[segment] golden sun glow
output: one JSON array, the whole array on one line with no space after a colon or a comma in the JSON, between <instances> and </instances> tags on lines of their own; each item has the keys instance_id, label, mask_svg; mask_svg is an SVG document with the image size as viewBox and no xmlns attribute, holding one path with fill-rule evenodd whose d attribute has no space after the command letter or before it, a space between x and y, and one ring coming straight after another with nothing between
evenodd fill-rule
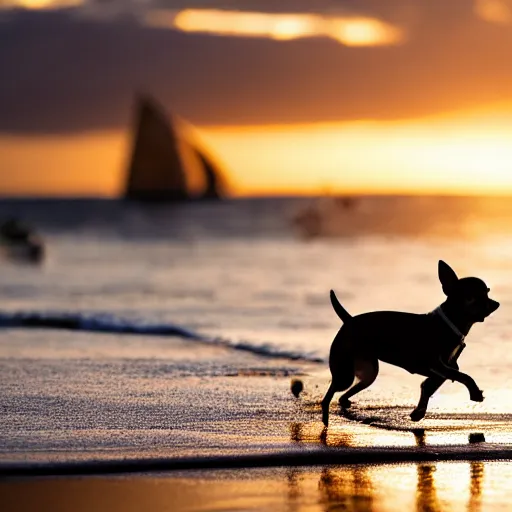
<instances>
[{"instance_id":1,"label":"golden sun glow","mask_svg":"<svg viewBox=\"0 0 512 512\"><path fill-rule=\"evenodd\" d=\"M281 126L210 129L204 132L205 139L221 156L231 169L245 169L243 174L233 174L240 194L261 193L307 193L311 192L398 193L512 194L512 112L509 117L491 115L446 119L409 121L400 123L364 122L294 126Z\"/></svg>"},{"instance_id":2,"label":"golden sun glow","mask_svg":"<svg viewBox=\"0 0 512 512\"><path fill-rule=\"evenodd\" d=\"M232 195L338 193L385 193L512 194L512 108L505 113L464 115L448 118L436 118L397 122L358 122L298 125L211 127L199 129L199 136L226 167ZM106 132L69 136L41 137L0 137L1 168L11 171L0 174L0 188L4 194L63 194L116 196L122 191L131 138L122 132Z\"/></svg>"},{"instance_id":3,"label":"golden sun glow","mask_svg":"<svg viewBox=\"0 0 512 512\"><path fill-rule=\"evenodd\" d=\"M35 137L0 136L1 168L5 171L0 173L0 189L3 195L48 195L101 196L114 197L120 193L122 180L126 170L129 147L126 135L121 132L97 132L78 135Z\"/></svg>"},{"instance_id":4,"label":"golden sun glow","mask_svg":"<svg viewBox=\"0 0 512 512\"><path fill-rule=\"evenodd\" d=\"M405 35L402 29L375 18L359 17L324 16L319 14L289 13L283 14L205 9L186 9L177 13L170 11L151 11L146 18L147 25L158 27L174 28L187 32L196 32L245 37L264 37L280 40L285 40L317 36L329 37L347 46L373 46L401 44L405 39Z\"/></svg>"}]
</instances>

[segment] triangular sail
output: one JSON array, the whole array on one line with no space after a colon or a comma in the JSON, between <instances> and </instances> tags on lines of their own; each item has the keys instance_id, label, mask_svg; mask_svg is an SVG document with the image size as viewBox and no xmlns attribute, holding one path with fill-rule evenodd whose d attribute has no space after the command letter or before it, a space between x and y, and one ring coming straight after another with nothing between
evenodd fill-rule
<instances>
[{"instance_id":1,"label":"triangular sail","mask_svg":"<svg viewBox=\"0 0 512 512\"><path fill-rule=\"evenodd\" d=\"M126 197L131 199L152 200L164 200L183 199L188 196L185 173L179 153L177 136L172 125L167 119L159 107L151 99L140 97L137 103L136 124L135 137L126 192Z\"/></svg>"},{"instance_id":2,"label":"triangular sail","mask_svg":"<svg viewBox=\"0 0 512 512\"><path fill-rule=\"evenodd\" d=\"M224 192L224 187L221 182L221 172L211 159L198 149L196 149L197 155L202 165L205 175L205 189L200 198L209 199L217 199L221 198Z\"/></svg>"},{"instance_id":3,"label":"triangular sail","mask_svg":"<svg viewBox=\"0 0 512 512\"><path fill-rule=\"evenodd\" d=\"M140 97L137 102L135 134L132 155L128 173L128 180L125 192L125 198L148 201L167 201L193 199L220 198L222 194L220 179L221 171L190 139L180 128L179 124L170 122L162 109L152 100L146 97ZM199 166L205 182L204 189L197 194L192 193L188 184L192 170L187 168L186 160L181 153L184 142L194 149L199 161Z\"/></svg>"}]
</instances>

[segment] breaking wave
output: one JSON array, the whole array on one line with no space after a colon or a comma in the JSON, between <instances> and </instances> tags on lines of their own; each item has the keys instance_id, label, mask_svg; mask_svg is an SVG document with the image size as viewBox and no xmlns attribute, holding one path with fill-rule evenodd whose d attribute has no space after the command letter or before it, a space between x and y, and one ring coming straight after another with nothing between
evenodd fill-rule
<instances>
[{"instance_id":1,"label":"breaking wave","mask_svg":"<svg viewBox=\"0 0 512 512\"><path fill-rule=\"evenodd\" d=\"M237 350L245 351L262 356L267 357L318 363L325 363L324 359L314 354L282 349L270 343L261 343L243 340L232 340L224 338L207 336L178 325L169 323L153 323L142 320L132 320L107 314L62 313L48 312L18 312L10 313L2 312L0 316L0 328L18 328L59 329L88 332L127 334L178 337L192 341L221 346Z\"/></svg>"}]
</instances>

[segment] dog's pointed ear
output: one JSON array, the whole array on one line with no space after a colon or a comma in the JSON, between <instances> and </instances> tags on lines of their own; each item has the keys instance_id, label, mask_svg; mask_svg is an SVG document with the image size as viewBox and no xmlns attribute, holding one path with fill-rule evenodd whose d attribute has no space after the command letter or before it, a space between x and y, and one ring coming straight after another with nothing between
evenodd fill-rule
<instances>
[{"instance_id":1,"label":"dog's pointed ear","mask_svg":"<svg viewBox=\"0 0 512 512\"><path fill-rule=\"evenodd\" d=\"M455 272L448 264L441 260L439 260L438 267L438 273L439 279L442 285L443 292L448 296L453 290L455 286L458 281L458 278Z\"/></svg>"}]
</instances>

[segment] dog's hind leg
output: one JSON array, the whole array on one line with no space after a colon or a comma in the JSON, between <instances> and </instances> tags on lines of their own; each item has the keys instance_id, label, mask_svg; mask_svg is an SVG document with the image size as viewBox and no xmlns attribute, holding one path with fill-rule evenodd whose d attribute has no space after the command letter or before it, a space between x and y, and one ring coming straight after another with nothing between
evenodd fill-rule
<instances>
[{"instance_id":1,"label":"dog's hind leg","mask_svg":"<svg viewBox=\"0 0 512 512\"><path fill-rule=\"evenodd\" d=\"M329 407L335 392L337 391L335 384L332 381L321 403L322 411L322 421L327 428L329 420Z\"/></svg>"},{"instance_id":2,"label":"dog's hind leg","mask_svg":"<svg viewBox=\"0 0 512 512\"><path fill-rule=\"evenodd\" d=\"M421 385L421 393L420 398L418 404L415 408L410 415L411 420L416 422L424 418L428 405L429 399L445 381L444 377L436 376L432 376L423 381Z\"/></svg>"},{"instance_id":3,"label":"dog's hind leg","mask_svg":"<svg viewBox=\"0 0 512 512\"><path fill-rule=\"evenodd\" d=\"M358 382L340 397L339 403L342 408L349 408L351 405L349 398L370 386L375 380L379 371L378 359L374 359L372 360L355 360L355 375L359 378L359 382Z\"/></svg>"},{"instance_id":4,"label":"dog's hind leg","mask_svg":"<svg viewBox=\"0 0 512 512\"><path fill-rule=\"evenodd\" d=\"M353 369L352 362L350 361L350 368L346 364L345 371L341 376L337 374L333 374L333 379L321 403L322 411L322 420L325 426L328 427L329 415L329 407L333 397L334 393L345 390L351 386L355 377Z\"/></svg>"}]
</instances>

